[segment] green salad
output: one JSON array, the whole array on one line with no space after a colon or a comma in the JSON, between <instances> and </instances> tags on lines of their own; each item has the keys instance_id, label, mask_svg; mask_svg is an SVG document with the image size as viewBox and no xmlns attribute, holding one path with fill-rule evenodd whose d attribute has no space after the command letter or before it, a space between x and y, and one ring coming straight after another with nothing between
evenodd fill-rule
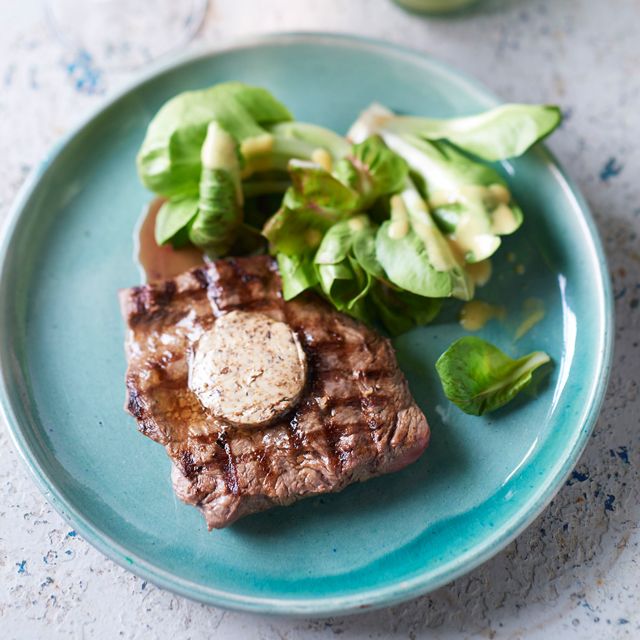
<instances>
[{"instance_id":1,"label":"green salad","mask_svg":"<svg viewBox=\"0 0 640 640\"><path fill-rule=\"evenodd\" d=\"M136 161L142 184L165 199L156 220L155 234L158 245L197 246L210 258L268 252L277 259L286 301L312 289L341 311L396 335L435 319L445 299L472 300L475 287L472 267L491 257L501 245L501 237L517 231L524 217L502 176L489 163L519 156L554 130L562 120L558 107L508 104L468 118L438 119L398 115L376 103L361 113L345 137L320 126L294 121L289 110L265 89L230 81L204 90L182 93L166 103L151 122ZM468 413L481 414L505 404L531 380L531 372L550 358L539 352L513 361L495 347L475 337L455 342L436 365L447 397Z\"/></svg>"}]
</instances>

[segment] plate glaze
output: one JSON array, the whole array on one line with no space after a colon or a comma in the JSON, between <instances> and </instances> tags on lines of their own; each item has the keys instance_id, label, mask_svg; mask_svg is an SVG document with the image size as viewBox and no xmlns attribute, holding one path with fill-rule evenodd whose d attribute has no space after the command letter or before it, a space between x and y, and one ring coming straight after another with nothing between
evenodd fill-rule
<instances>
[{"instance_id":1,"label":"plate glaze","mask_svg":"<svg viewBox=\"0 0 640 640\"><path fill-rule=\"evenodd\" d=\"M430 58L381 43L339 36L302 34L262 38L165 67L116 97L65 139L27 181L10 213L1 247L0 318L1 400L15 442L47 498L85 539L120 564L160 586L206 603L258 612L307 615L351 612L398 602L436 588L487 560L521 532L552 498L575 463L594 424L606 384L611 352L611 297L604 258L590 213L583 199L543 147L501 167L525 213L525 224L515 236L506 239L494 263L494 277L478 297L508 307L507 320L491 322L479 333L513 355L543 348L552 356L555 365L534 390L489 417L468 417L444 399L433 365L439 354L464 331L453 321L417 329L395 340L399 361L432 428L431 446L417 463L396 474L351 487L340 494L316 498L247 518L226 530L209 533L199 512L173 496L169 475L170 462L162 448L138 433L133 420L123 412L124 330L116 298L118 289L140 283L133 257L132 230L142 207L150 198L137 179L134 159L149 120L165 100L181 91L234 79L268 87L299 118L344 132L360 110L375 99L400 112L438 116L466 115L495 105L498 100L481 87ZM545 318L517 342L514 336L526 299L543 300Z\"/></svg>"}]
</instances>

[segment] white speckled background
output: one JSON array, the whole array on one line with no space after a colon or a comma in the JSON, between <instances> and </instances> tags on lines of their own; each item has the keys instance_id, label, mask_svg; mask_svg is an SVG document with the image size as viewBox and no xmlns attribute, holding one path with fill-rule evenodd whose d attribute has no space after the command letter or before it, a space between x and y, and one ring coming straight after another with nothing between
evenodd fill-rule
<instances>
[{"instance_id":1,"label":"white speckled background","mask_svg":"<svg viewBox=\"0 0 640 640\"><path fill-rule=\"evenodd\" d=\"M506 100L559 103L567 114L566 125L552 137L550 145L584 192L595 213L607 252L616 301L616 352L611 381L603 411L587 449L569 481L543 515L509 547L481 568L428 596L385 610L345 619L293 620L249 616L199 605L156 588L120 568L87 545L45 502L13 449L3 425L0 432L0 639L82 638L196 638L299 639L341 636L347 638L580 638L640 638L640 475L640 347L640 64L640 3L636 0L487 0L474 12L451 19L426 19L406 14L386 0L211 0L207 21L193 45L212 44L239 35L278 30L317 30L353 32L382 38L434 54L484 82ZM70 59L48 31L41 4L32 0L1 0L0 15L0 215L4 215L26 175L54 141L134 74L105 72Z\"/></svg>"}]
</instances>

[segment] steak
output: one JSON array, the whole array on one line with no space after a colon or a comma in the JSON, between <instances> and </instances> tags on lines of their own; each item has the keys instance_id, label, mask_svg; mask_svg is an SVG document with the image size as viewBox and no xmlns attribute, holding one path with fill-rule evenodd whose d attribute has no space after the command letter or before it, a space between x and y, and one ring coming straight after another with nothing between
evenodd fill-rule
<instances>
[{"instance_id":1,"label":"steak","mask_svg":"<svg viewBox=\"0 0 640 640\"><path fill-rule=\"evenodd\" d=\"M358 321L335 310L315 294L307 293L285 303L276 263L267 256L221 260L188 271L173 279L124 290L120 293L121 308L129 329L127 337L126 410L136 418L140 432L164 446L173 463L172 480L177 496L201 510L210 529L225 527L240 517L278 505L287 505L305 497L339 491L349 484L398 470L416 460L428 445L429 429L425 417L412 398L389 341ZM217 318L232 311L259 312L290 326L305 353L308 366L305 388L290 411L265 427L232 425L210 413L189 386L189 362L199 338L214 326Z\"/></svg>"}]
</instances>

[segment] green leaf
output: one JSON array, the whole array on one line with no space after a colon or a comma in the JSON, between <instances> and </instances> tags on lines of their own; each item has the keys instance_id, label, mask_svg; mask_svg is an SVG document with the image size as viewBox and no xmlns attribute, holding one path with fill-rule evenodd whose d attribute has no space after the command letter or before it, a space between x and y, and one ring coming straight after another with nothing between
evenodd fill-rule
<instances>
[{"instance_id":1,"label":"green leaf","mask_svg":"<svg viewBox=\"0 0 640 640\"><path fill-rule=\"evenodd\" d=\"M436 363L436 368L447 398L468 414L479 415L492 411L506 404L531 382L533 371L551 360L545 352L534 352L518 359L514 360L493 345L477 337L469 336L457 340L442 354Z\"/></svg>"},{"instance_id":2,"label":"green leaf","mask_svg":"<svg viewBox=\"0 0 640 640\"><path fill-rule=\"evenodd\" d=\"M211 257L218 258L226 255L236 240L242 223L242 213L238 206L236 198L236 184L230 173L223 169L203 169L198 213L191 226L189 233L189 239L196 246L206 250Z\"/></svg>"},{"instance_id":3,"label":"green leaf","mask_svg":"<svg viewBox=\"0 0 640 640\"><path fill-rule=\"evenodd\" d=\"M337 264L347 259L351 249L353 239L356 233L356 229L354 229L350 223L351 221L347 220L333 225L325 234L315 256L314 262L317 264ZM358 218L366 218L364 215Z\"/></svg>"},{"instance_id":4,"label":"green leaf","mask_svg":"<svg viewBox=\"0 0 640 640\"><path fill-rule=\"evenodd\" d=\"M491 256L501 244L500 236L512 233L522 224L522 212L513 200L504 180L492 167L473 160L446 143L427 142L415 136L390 134L385 137L390 147L407 158L411 166L423 179L428 198L429 207L441 228L450 238L457 251L468 262L478 262Z\"/></svg>"},{"instance_id":5,"label":"green leaf","mask_svg":"<svg viewBox=\"0 0 640 640\"><path fill-rule=\"evenodd\" d=\"M304 291L315 286L318 281L316 272L311 255L303 256L289 256L280 252L277 258L282 284L283 295L285 300L291 300Z\"/></svg>"},{"instance_id":6,"label":"green leaf","mask_svg":"<svg viewBox=\"0 0 640 640\"><path fill-rule=\"evenodd\" d=\"M368 138L361 143L354 145L349 155L338 162L334 172L338 179L360 194L359 209L365 210L371 206L376 199L383 195L391 194L401 190L408 175L408 167L406 161L388 148L380 136L375 135Z\"/></svg>"},{"instance_id":7,"label":"green leaf","mask_svg":"<svg viewBox=\"0 0 640 640\"><path fill-rule=\"evenodd\" d=\"M334 160L347 154L350 149L350 145L344 137L327 128L312 124L296 121L289 122L280 122L269 127L269 131L274 138L282 144L283 148L289 143L291 150L296 150L294 143L303 143L308 150L325 149ZM290 157L300 157L300 159L311 159L310 156L298 156L294 154Z\"/></svg>"},{"instance_id":8,"label":"green leaf","mask_svg":"<svg viewBox=\"0 0 640 640\"><path fill-rule=\"evenodd\" d=\"M318 153L331 164L348 153L350 146L346 139L330 130L319 126L306 123L294 122L282 122L266 128L268 133L268 139L263 140L264 144L245 144L242 149L245 164L243 172L243 177L274 171L285 171L292 159L311 161L315 159Z\"/></svg>"},{"instance_id":9,"label":"green leaf","mask_svg":"<svg viewBox=\"0 0 640 640\"><path fill-rule=\"evenodd\" d=\"M162 246L171 243L174 248L178 248L188 243L188 228L190 224L194 219L198 211L198 198L194 196L192 197L175 197L168 200L161 206L156 219L155 228L155 239L157 244Z\"/></svg>"},{"instance_id":10,"label":"green leaf","mask_svg":"<svg viewBox=\"0 0 640 640\"><path fill-rule=\"evenodd\" d=\"M208 124L207 134L201 149L201 160L202 168L199 189L198 212L189 229L189 238L193 244L205 250L210 257L217 258L227 255L236 242L243 223L243 215L242 206L243 198L240 180L240 170L235 139L216 122L212 121Z\"/></svg>"},{"instance_id":11,"label":"green leaf","mask_svg":"<svg viewBox=\"0 0 640 640\"><path fill-rule=\"evenodd\" d=\"M378 260L376 253L376 227L369 222L367 226L354 236L352 244L352 252L355 259L358 263L372 278L379 279L383 279L385 276L384 270Z\"/></svg>"},{"instance_id":12,"label":"green leaf","mask_svg":"<svg viewBox=\"0 0 640 640\"><path fill-rule=\"evenodd\" d=\"M520 155L558 126L562 116L556 106L506 105L475 116L445 120L403 116L397 116L380 105L373 105L362 113L349 132L349 138L360 142L373 134L379 134L390 148L408 162L412 175L418 175L434 217L443 232L449 236L460 255L468 262L478 262L491 256L500 245L500 236L513 233L522 223L522 211L512 199L505 182L493 168L476 161L458 150L453 145L484 159L492 161Z\"/></svg>"},{"instance_id":13,"label":"green leaf","mask_svg":"<svg viewBox=\"0 0 640 640\"><path fill-rule=\"evenodd\" d=\"M324 216L316 214L313 210L301 209L295 211L284 206L270 218L265 225L262 232L269 242L272 255L281 253L291 256L303 254L318 247L326 230L331 227L332 221Z\"/></svg>"},{"instance_id":14,"label":"green leaf","mask_svg":"<svg viewBox=\"0 0 640 640\"><path fill-rule=\"evenodd\" d=\"M347 311L352 308L366 294L370 284L370 280L354 261L347 259L345 261L335 264L316 264L319 282L322 290L338 310Z\"/></svg>"},{"instance_id":15,"label":"green leaf","mask_svg":"<svg viewBox=\"0 0 640 640\"><path fill-rule=\"evenodd\" d=\"M441 299L418 296L409 292L396 289L386 285L382 282L376 282L371 289L371 298L375 306L377 314L386 330L393 336L397 336L417 326L423 326L433 321L441 309L442 303Z\"/></svg>"},{"instance_id":16,"label":"green leaf","mask_svg":"<svg viewBox=\"0 0 640 640\"><path fill-rule=\"evenodd\" d=\"M469 300L473 294L473 286L462 265L458 263L449 246L431 217L421 197L413 187L409 186L402 194L394 196L391 201L392 205L391 219L381 225L376 238L376 257L388 277L389 281L398 287L417 295L430 298L457 297Z\"/></svg>"},{"instance_id":17,"label":"green leaf","mask_svg":"<svg viewBox=\"0 0 640 640\"><path fill-rule=\"evenodd\" d=\"M427 140L440 140L445 139L466 151L488 161L496 161L522 155L533 145L546 137L560 124L562 117L561 110L556 106L544 105L507 104L473 116L450 119L434 119L406 116L395 116L384 123L384 128L395 133L415 135Z\"/></svg>"},{"instance_id":18,"label":"green leaf","mask_svg":"<svg viewBox=\"0 0 640 640\"><path fill-rule=\"evenodd\" d=\"M357 260L353 252L354 245L361 237L375 236L375 230L366 216L362 214L354 218L337 223L330 228L325 235L314 258L321 290L337 309L370 322L370 316L365 299L372 282L372 277Z\"/></svg>"},{"instance_id":19,"label":"green leaf","mask_svg":"<svg viewBox=\"0 0 640 640\"><path fill-rule=\"evenodd\" d=\"M292 119L289 111L266 90L237 82L221 83L206 90L185 92L168 101L151 121L137 158L138 172L143 184L153 191L166 196L192 194L197 193L201 170L200 151L206 135L208 125L213 119L239 142L267 134L265 127Z\"/></svg>"},{"instance_id":20,"label":"green leaf","mask_svg":"<svg viewBox=\"0 0 640 640\"><path fill-rule=\"evenodd\" d=\"M316 164L303 161L290 161L289 166L292 186L286 193L284 203L289 209L303 209L312 211L332 221L336 221L349 215L355 211L358 205L359 198L357 193L343 184L326 170Z\"/></svg>"},{"instance_id":21,"label":"green leaf","mask_svg":"<svg viewBox=\"0 0 640 640\"><path fill-rule=\"evenodd\" d=\"M290 256L305 253L318 247L325 233L335 222L352 215L358 199L357 194L337 180L328 172L317 165L311 163L292 161L289 165L292 186L287 190L280 210L270 218L264 226L263 233L270 243L272 253L284 253Z\"/></svg>"},{"instance_id":22,"label":"green leaf","mask_svg":"<svg viewBox=\"0 0 640 640\"><path fill-rule=\"evenodd\" d=\"M401 238L395 238L390 235L392 222L384 222L379 231L376 240L376 251L378 258L390 281L399 287L418 295L429 297L448 297L452 295L453 287L451 274L447 271L439 271L432 266L429 254L423 241L416 235L414 231L410 230Z\"/></svg>"}]
</instances>

